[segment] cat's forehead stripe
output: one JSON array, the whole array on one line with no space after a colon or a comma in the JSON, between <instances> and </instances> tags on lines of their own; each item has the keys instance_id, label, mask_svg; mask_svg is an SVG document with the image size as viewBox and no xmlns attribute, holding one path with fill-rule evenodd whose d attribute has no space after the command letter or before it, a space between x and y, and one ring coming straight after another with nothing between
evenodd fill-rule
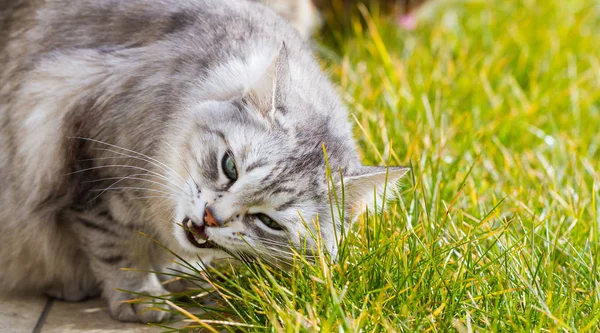
<instances>
[{"instance_id":1,"label":"cat's forehead stripe","mask_svg":"<svg viewBox=\"0 0 600 333\"><path fill-rule=\"evenodd\" d=\"M226 137L224 133L221 131L217 129L214 129L204 125L198 124L197 123L197 128L199 132L208 133L212 134L220 138L223 142L227 143L228 142Z\"/></svg>"},{"instance_id":2,"label":"cat's forehead stripe","mask_svg":"<svg viewBox=\"0 0 600 333\"><path fill-rule=\"evenodd\" d=\"M292 188L286 187L279 187L270 193L272 194L270 195L283 194L281 193L295 194L296 192L296 190Z\"/></svg>"},{"instance_id":3,"label":"cat's forehead stripe","mask_svg":"<svg viewBox=\"0 0 600 333\"><path fill-rule=\"evenodd\" d=\"M203 158L203 163L199 166L202 174L207 178L215 182L219 179L219 168L218 170L219 163L216 161L219 161L218 150L214 147L209 147L206 152Z\"/></svg>"},{"instance_id":4,"label":"cat's forehead stripe","mask_svg":"<svg viewBox=\"0 0 600 333\"><path fill-rule=\"evenodd\" d=\"M246 172L251 172L255 169L265 166L268 164L265 158L260 160L256 160L248 165L246 168Z\"/></svg>"},{"instance_id":5,"label":"cat's forehead stripe","mask_svg":"<svg viewBox=\"0 0 600 333\"><path fill-rule=\"evenodd\" d=\"M275 208L275 210L280 211L281 211L285 210L289 208L297 203L297 201L295 198L289 200Z\"/></svg>"}]
</instances>

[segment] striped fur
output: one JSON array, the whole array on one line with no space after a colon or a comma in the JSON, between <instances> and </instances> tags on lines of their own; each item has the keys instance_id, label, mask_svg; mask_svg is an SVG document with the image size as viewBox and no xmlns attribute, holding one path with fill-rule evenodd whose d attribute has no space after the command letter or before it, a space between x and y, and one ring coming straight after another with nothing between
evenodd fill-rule
<instances>
[{"instance_id":1,"label":"striped fur","mask_svg":"<svg viewBox=\"0 0 600 333\"><path fill-rule=\"evenodd\" d=\"M0 3L0 212L0 292L40 292L70 300L80 300L100 293L107 300L112 315L119 320L148 322L164 320L165 312L141 311L149 305L122 303L131 296L114 288L157 294L167 293L156 275L117 269L162 270L170 259L139 231L184 255L201 257L207 261L229 255L221 250L196 248L186 239L181 223L186 216L203 225L203 209L209 206L220 226L205 228L210 240L231 253L240 253L282 260L289 258L289 244L315 246L308 236L318 230L313 223L303 224L299 214L309 221L318 217L319 228L327 249L334 255L341 223L331 216L322 145L326 147L332 169L344 172L347 198L344 210L359 210L372 201L374 187L381 194L386 178L386 169L363 167L359 161L347 112L313 56L311 48L292 26L268 8L254 2L238 0L53 0L11 0ZM234 154L239 178L233 183L224 176L220 161L228 150ZM257 213L269 214L284 230L269 229L256 218ZM400 168L390 170L389 183L394 184L407 170ZM339 189L341 182L336 172L333 187Z\"/></svg>"}]
</instances>

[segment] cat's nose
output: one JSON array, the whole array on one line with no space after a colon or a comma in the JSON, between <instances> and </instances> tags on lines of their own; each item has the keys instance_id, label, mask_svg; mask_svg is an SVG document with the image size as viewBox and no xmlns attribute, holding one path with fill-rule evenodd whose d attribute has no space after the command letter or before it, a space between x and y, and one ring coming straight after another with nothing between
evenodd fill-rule
<instances>
[{"instance_id":1,"label":"cat's nose","mask_svg":"<svg viewBox=\"0 0 600 333\"><path fill-rule=\"evenodd\" d=\"M217 227L221 225L220 224L216 218L213 215L208 207L206 207L205 210L203 219L205 223L209 226Z\"/></svg>"}]
</instances>

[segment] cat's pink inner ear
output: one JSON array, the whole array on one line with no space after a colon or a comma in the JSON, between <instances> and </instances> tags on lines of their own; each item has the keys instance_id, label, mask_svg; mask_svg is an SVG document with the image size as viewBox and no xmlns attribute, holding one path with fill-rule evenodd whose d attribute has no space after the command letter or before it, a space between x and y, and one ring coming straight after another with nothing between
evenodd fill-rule
<instances>
[{"instance_id":1,"label":"cat's pink inner ear","mask_svg":"<svg viewBox=\"0 0 600 333\"><path fill-rule=\"evenodd\" d=\"M382 202L391 198L395 195L399 180L411 169L404 167L392 167L388 168L382 167L364 167L359 174L348 177L344 177L344 190L345 200L356 212L363 212L368 209L373 209L375 205L381 206ZM386 198L383 198L384 191Z\"/></svg>"},{"instance_id":2,"label":"cat's pink inner ear","mask_svg":"<svg viewBox=\"0 0 600 333\"><path fill-rule=\"evenodd\" d=\"M290 74L287 47L283 42L280 50L271 63L265 70L259 79L255 81L249 92L245 96L252 105L263 115L273 117L273 113L281 106L285 103L287 97L287 93L290 88Z\"/></svg>"}]
</instances>

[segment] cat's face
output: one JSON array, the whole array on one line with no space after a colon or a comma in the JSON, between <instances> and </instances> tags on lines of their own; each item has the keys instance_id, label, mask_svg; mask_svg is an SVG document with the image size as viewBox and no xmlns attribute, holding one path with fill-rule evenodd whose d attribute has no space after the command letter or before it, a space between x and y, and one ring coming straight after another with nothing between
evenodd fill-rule
<instances>
[{"instance_id":1,"label":"cat's face","mask_svg":"<svg viewBox=\"0 0 600 333\"><path fill-rule=\"evenodd\" d=\"M283 256L277 251L285 251L288 245L314 247L314 243L309 230L313 220L319 215L320 224L324 229L321 234L328 240L333 232L328 203L323 154L318 139L312 147L305 147L290 131L261 119L249 105L237 100L237 102L209 102L197 106L195 123L186 134L186 146L182 150L180 173L184 179L184 191L177 195L175 220L179 225L174 226L174 232L180 243L190 250L217 246L235 253L257 254L268 253L274 256Z\"/></svg>"},{"instance_id":2,"label":"cat's face","mask_svg":"<svg viewBox=\"0 0 600 333\"><path fill-rule=\"evenodd\" d=\"M305 102L279 90L285 88L286 84L279 84L231 100L203 102L190 107L190 116L182 126L173 150L178 154L169 162L178 175L171 177L173 182L183 186L172 195L175 207L173 233L181 245L189 251L207 251L206 249L223 249L231 253L244 254L271 259L289 260L291 256L290 246L315 253L317 245L315 237L320 237L326 250L335 256L337 241L336 236L340 236L342 225L347 226L352 210L359 210L373 198L373 190L381 191L386 181L386 169L363 167L359 162L350 131L342 129L348 125L332 123L327 116L313 110ZM343 222L336 207L331 208L329 188L335 187L341 193L340 177L328 184L323 146L327 149L328 160L332 170L343 170L345 197ZM407 170L399 168L391 171L389 181L394 184ZM278 63L278 75L285 75ZM293 116L301 113L302 117Z\"/></svg>"}]
</instances>

